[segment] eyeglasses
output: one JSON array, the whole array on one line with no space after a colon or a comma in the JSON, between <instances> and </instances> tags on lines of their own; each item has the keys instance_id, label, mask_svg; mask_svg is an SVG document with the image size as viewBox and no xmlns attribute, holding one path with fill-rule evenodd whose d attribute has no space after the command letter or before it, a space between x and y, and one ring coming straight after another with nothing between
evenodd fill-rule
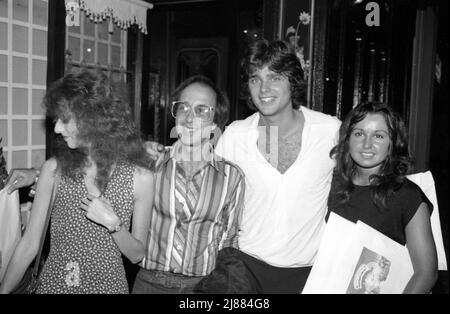
<instances>
[{"instance_id":1,"label":"eyeglasses","mask_svg":"<svg viewBox=\"0 0 450 314\"><path fill-rule=\"evenodd\" d=\"M199 118L205 121L212 121L213 119L215 108L211 106L203 104L198 104L192 107L188 102L184 101L172 101L171 113L174 118L181 117L186 117L192 110L195 117Z\"/></svg>"}]
</instances>

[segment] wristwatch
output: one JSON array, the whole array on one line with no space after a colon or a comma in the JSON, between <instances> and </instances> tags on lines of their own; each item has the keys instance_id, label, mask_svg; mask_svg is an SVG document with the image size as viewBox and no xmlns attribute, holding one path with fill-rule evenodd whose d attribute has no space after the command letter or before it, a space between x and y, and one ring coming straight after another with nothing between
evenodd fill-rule
<instances>
[{"instance_id":1,"label":"wristwatch","mask_svg":"<svg viewBox=\"0 0 450 314\"><path fill-rule=\"evenodd\" d=\"M119 222L114 226L110 229L108 229L108 232L111 234L118 232L121 230L123 224L121 219L119 217Z\"/></svg>"}]
</instances>

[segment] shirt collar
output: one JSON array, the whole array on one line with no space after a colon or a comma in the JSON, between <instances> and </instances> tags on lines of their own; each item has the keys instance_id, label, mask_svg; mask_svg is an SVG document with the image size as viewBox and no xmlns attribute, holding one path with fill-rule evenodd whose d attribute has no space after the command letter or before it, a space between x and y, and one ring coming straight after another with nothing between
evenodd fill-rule
<instances>
[{"instance_id":1,"label":"shirt collar","mask_svg":"<svg viewBox=\"0 0 450 314\"><path fill-rule=\"evenodd\" d=\"M171 160L177 161L176 160L176 155L177 149L179 149L181 144L177 141L170 148L165 151L161 161L155 169L159 170L163 167L165 167L167 163ZM227 176L226 175L223 168L221 164L224 160L219 156L214 153L212 146L211 145L210 153L209 151L207 165L211 166L212 167L218 172L225 176Z\"/></svg>"},{"instance_id":2,"label":"shirt collar","mask_svg":"<svg viewBox=\"0 0 450 314\"><path fill-rule=\"evenodd\" d=\"M259 125L260 117L261 119L261 114L260 112L256 112L254 115L253 119L251 121L251 127L252 129L257 130ZM297 110L303 113L303 114L305 121L305 125L307 121L307 119L309 123L309 119L306 118L307 114L305 114L305 112L307 108L303 106L300 106Z\"/></svg>"}]
</instances>

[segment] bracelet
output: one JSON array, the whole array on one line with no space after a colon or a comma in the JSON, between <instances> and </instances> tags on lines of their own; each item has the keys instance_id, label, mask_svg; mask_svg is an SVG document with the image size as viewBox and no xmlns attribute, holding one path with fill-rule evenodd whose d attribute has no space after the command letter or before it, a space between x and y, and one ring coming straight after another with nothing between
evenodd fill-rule
<instances>
[{"instance_id":1,"label":"bracelet","mask_svg":"<svg viewBox=\"0 0 450 314\"><path fill-rule=\"evenodd\" d=\"M112 234L120 231L123 225L123 223L121 219L119 217L119 221L114 227L113 225L112 229L108 229L108 233Z\"/></svg>"}]
</instances>

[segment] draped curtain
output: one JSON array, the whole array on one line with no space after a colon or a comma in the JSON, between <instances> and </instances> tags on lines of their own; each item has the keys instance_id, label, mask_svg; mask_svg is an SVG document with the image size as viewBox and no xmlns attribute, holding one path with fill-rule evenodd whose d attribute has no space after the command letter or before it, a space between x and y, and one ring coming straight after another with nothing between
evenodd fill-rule
<instances>
[{"instance_id":1,"label":"draped curtain","mask_svg":"<svg viewBox=\"0 0 450 314\"><path fill-rule=\"evenodd\" d=\"M72 14L79 9L85 12L86 15L93 21L97 23L101 22L107 19L109 20L110 30L112 33L112 24L114 23L124 30L134 24L138 26L142 33L147 34L147 10L153 8L153 4L138 0L65 0L67 14Z\"/></svg>"}]
</instances>

